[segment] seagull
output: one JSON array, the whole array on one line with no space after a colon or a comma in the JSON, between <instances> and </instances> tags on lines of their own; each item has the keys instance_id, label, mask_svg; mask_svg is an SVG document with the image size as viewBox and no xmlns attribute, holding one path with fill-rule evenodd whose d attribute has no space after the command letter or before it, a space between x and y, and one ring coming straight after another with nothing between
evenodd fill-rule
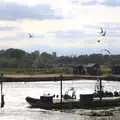
<instances>
[{"instance_id":1,"label":"seagull","mask_svg":"<svg viewBox=\"0 0 120 120\"><path fill-rule=\"evenodd\" d=\"M98 40L97 42L100 43L102 41Z\"/></svg>"},{"instance_id":2,"label":"seagull","mask_svg":"<svg viewBox=\"0 0 120 120\"><path fill-rule=\"evenodd\" d=\"M102 29L104 28L100 27L101 32L100 30L100 32L101 36L105 36L106 35L106 31Z\"/></svg>"},{"instance_id":3,"label":"seagull","mask_svg":"<svg viewBox=\"0 0 120 120\"><path fill-rule=\"evenodd\" d=\"M29 38L32 38L34 36L30 33L28 33Z\"/></svg>"},{"instance_id":4,"label":"seagull","mask_svg":"<svg viewBox=\"0 0 120 120\"><path fill-rule=\"evenodd\" d=\"M111 52L107 49L102 49L105 51L109 54L111 54Z\"/></svg>"},{"instance_id":5,"label":"seagull","mask_svg":"<svg viewBox=\"0 0 120 120\"><path fill-rule=\"evenodd\" d=\"M104 32L102 27L100 27L100 31L101 29L100 33L103 33Z\"/></svg>"},{"instance_id":6,"label":"seagull","mask_svg":"<svg viewBox=\"0 0 120 120\"><path fill-rule=\"evenodd\" d=\"M106 34L106 31L104 31L102 35L103 36L107 35Z\"/></svg>"},{"instance_id":7,"label":"seagull","mask_svg":"<svg viewBox=\"0 0 120 120\"><path fill-rule=\"evenodd\" d=\"M110 55L111 52L107 49L104 50L107 51Z\"/></svg>"}]
</instances>

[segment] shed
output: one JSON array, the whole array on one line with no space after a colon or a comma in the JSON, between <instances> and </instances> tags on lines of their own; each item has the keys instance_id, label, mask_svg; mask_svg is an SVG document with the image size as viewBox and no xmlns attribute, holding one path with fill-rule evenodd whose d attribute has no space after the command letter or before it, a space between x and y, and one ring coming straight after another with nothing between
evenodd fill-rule
<instances>
[{"instance_id":1,"label":"shed","mask_svg":"<svg viewBox=\"0 0 120 120\"><path fill-rule=\"evenodd\" d=\"M87 74L94 75L101 75L102 74L100 65L98 64L89 64L85 66L87 70Z\"/></svg>"},{"instance_id":2,"label":"shed","mask_svg":"<svg viewBox=\"0 0 120 120\"><path fill-rule=\"evenodd\" d=\"M85 69L83 65L79 65L74 67L73 68L73 74L78 74L82 75L86 74L86 73Z\"/></svg>"},{"instance_id":3,"label":"shed","mask_svg":"<svg viewBox=\"0 0 120 120\"><path fill-rule=\"evenodd\" d=\"M120 74L120 66L113 66L112 69L112 73L115 74Z\"/></svg>"}]
</instances>

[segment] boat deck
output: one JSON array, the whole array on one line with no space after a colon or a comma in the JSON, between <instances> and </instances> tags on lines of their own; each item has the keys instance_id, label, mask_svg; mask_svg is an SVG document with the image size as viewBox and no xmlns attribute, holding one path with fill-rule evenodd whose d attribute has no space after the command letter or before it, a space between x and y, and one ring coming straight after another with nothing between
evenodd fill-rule
<instances>
[{"instance_id":1,"label":"boat deck","mask_svg":"<svg viewBox=\"0 0 120 120\"><path fill-rule=\"evenodd\" d=\"M65 102L79 102L81 100L77 99L62 99L63 104ZM53 103L60 103L61 101L61 99L53 99Z\"/></svg>"},{"instance_id":2,"label":"boat deck","mask_svg":"<svg viewBox=\"0 0 120 120\"><path fill-rule=\"evenodd\" d=\"M99 98L95 98L91 101L86 100L88 101L82 100L84 101L77 99L62 99L62 105L61 103L61 99L53 99L53 102L52 103L46 102L41 102L40 99L28 98L30 97L26 98L27 102L33 107L37 108L50 109L90 109L99 108L108 107L106 108L110 107L108 108L115 106L120 106L120 97L104 97L100 102L100 99Z\"/></svg>"},{"instance_id":3,"label":"boat deck","mask_svg":"<svg viewBox=\"0 0 120 120\"><path fill-rule=\"evenodd\" d=\"M103 101L108 100L120 100L120 96L116 97L102 97L102 99ZM95 101L97 100L98 102L99 98L97 97L92 100Z\"/></svg>"}]
</instances>

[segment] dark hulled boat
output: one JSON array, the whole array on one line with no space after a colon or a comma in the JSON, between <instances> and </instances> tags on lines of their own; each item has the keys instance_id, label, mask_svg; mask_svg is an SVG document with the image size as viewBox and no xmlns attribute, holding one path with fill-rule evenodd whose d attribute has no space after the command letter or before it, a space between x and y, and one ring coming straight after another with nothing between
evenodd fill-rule
<instances>
[{"instance_id":1,"label":"dark hulled boat","mask_svg":"<svg viewBox=\"0 0 120 120\"><path fill-rule=\"evenodd\" d=\"M101 100L98 98L93 98L92 94L82 94L84 95L80 95L80 100L74 99L63 99L61 104L60 99L54 100L53 101L53 96L41 96L40 99L38 99L30 97L26 97L26 101L29 103L32 108L36 108L49 109L70 109L85 108L89 109L94 108L107 107L120 106L120 97L110 97L106 98L106 97Z\"/></svg>"},{"instance_id":2,"label":"dark hulled boat","mask_svg":"<svg viewBox=\"0 0 120 120\"><path fill-rule=\"evenodd\" d=\"M103 91L102 80L98 80L97 88L95 93L93 94L80 94L80 98L78 99L76 99L75 94L75 92L73 88L70 90L73 90L73 96L68 95L68 92L64 93L66 94L62 96L62 93L61 95L61 99L54 99L54 96L46 95L48 96L40 96L40 98L38 99L30 97L26 97L26 101L30 104L30 106L35 108L52 109L69 109L84 108L88 108L88 109L101 107L104 108L102 107L107 107L120 106L120 96L117 97L111 96L108 97L104 96Z\"/></svg>"}]
</instances>

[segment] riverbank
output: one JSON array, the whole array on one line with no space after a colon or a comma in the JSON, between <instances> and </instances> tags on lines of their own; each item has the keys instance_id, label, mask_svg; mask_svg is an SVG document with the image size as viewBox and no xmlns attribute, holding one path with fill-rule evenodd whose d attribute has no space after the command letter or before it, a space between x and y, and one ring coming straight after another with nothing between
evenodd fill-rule
<instances>
[{"instance_id":1,"label":"riverbank","mask_svg":"<svg viewBox=\"0 0 120 120\"><path fill-rule=\"evenodd\" d=\"M2 80L2 81L7 82L30 82L45 81L58 81L62 79L62 80L82 80L80 79L84 80L82 79L87 80L85 79L90 80L95 80L99 78L100 79L110 81L120 81L120 76L107 76L105 75L99 76L83 75L62 75L62 77L61 79L60 74L50 74L34 75L19 75L15 74L9 75L5 74Z\"/></svg>"}]
</instances>

